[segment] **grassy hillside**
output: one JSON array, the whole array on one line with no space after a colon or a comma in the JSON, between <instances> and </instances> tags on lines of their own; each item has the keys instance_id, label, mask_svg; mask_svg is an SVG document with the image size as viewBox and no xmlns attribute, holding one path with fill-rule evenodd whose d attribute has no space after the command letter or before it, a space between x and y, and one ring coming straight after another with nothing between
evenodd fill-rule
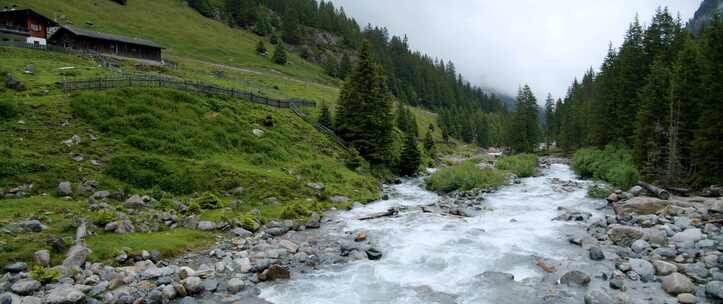
<instances>
[{"instance_id":1,"label":"grassy hillside","mask_svg":"<svg viewBox=\"0 0 723 304\"><path fill-rule=\"evenodd\" d=\"M129 73L153 74L198 81L236 88L275 98L303 98L335 106L341 83L325 74L323 69L291 54L291 65L279 66L254 52L258 36L202 17L179 0L131 1L124 7L108 0L84 0L62 1L28 0L21 4L66 23L83 26L90 20L94 30L151 39L167 47L166 56L178 64L173 67L150 67L128 59L111 68L103 67L92 58L35 50L0 47L0 72L10 72L26 84L27 90L20 93L0 86L0 193L19 188L28 194L24 198L0 199L0 264L17 260L27 261L34 250L47 249L49 240L62 239L70 245L74 229L83 220L89 221L91 234L88 240L95 260L109 260L120 251L158 250L165 255L173 255L188 249L207 246L212 242L214 233L164 227L123 235L104 232L103 226L110 221L129 219L135 222L154 222L163 213L185 205L190 209L178 215L197 215L201 220L250 222L303 216L306 211L334 207L348 207L354 202L365 202L378 197L378 180L364 171L350 169L348 155L325 136L287 110L266 107L243 101L214 98L167 90L130 89L64 94L57 83L66 78L112 77ZM156 199L151 208L143 211L128 210L122 200L133 194L146 194ZM49 228L39 233L23 233L17 225L24 220L38 220ZM436 114L413 108L423 134L430 123L436 125ZM100 189L112 193L100 210L90 210L93 200L87 197ZM211 193L220 196L218 208L192 209L194 202L203 201ZM62 181L72 182L74 193L67 197L58 193L57 186ZM327 198L336 195L350 197L348 202L332 204ZM325 188L322 192L307 187L306 183L323 183ZM98 183L96 188L82 192L80 187L90 181ZM56 262L62 258L62 249L52 254ZM439 147L439 152L452 152L450 147ZM254 135L253 129L263 130L263 136ZM28 66L34 67L34 73L24 73ZM304 109L315 116L318 109ZM0 6L16 2L0 0ZM436 127L435 138L442 139Z\"/></svg>"}]
</instances>

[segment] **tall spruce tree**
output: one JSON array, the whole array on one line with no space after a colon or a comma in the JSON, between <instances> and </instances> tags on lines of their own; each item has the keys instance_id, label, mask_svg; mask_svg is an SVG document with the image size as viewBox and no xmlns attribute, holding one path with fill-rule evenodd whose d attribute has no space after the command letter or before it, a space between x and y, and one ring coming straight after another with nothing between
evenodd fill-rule
<instances>
[{"instance_id":1,"label":"tall spruce tree","mask_svg":"<svg viewBox=\"0 0 723 304\"><path fill-rule=\"evenodd\" d=\"M300 20L299 13L294 6L287 8L282 21L282 37L284 41L290 44L295 45L301 43L301 37Z\"/></svg>"},{"instance_id":2,"label":"tall spruce tree","mask_svg":"<svg viewBox=\"0 0 723 304\"><path fill-rule=\"evenodd\" d=\"M424 140L424 146L425 150L430 157L434 158L435 152L435 142L433 137L434 127L432 124L429 124Z\"/></svg>"},{"instance_id":3,"label":"tall spruce tree","mask_svg":"<svg viewBox=\"0 0 723 304\"><path fill-rule=\"evenodd\" d=\"M415 134L406 134L404 138L404 145L400 156L399 165L399 173L404 176L410 176L415 175L418 171L421 164L421 154L419 150L417 140Z\"/></svg>"},{"instance_id":4,"label":"tall spruce tree","mask_svg":"<svg viewBox=\"0 0 723 304\"><path fill-rule=\"evenodd\" d=\"M512 120L509 134L511 142L510 144L513 152L517 153L534 152L539 142L538 108L536 103L536 99L529 86L525 85L519 90L516 102L516 108Z\"/></svg>"},{"instance_id":5,"label":"tall spruce tree","mask_svg":"<svg viewBox=\"0 0 723 304\"><path fill-rule=\"evenodd\" d=\"M349 75L353 68L350 57L345 53L342 58L341 62L339 66L339 78L344 79Z\"/></svg>"},{"instance_id":6,"label":"tall spruce tree","mask_svg":"<svg viewBox=\"0 0 723 304\"><path fill-rule=\"evenodd\" d=\"M373 61L369 49L369 45L365 42L362 46L358 65L344 85L341 92L337 112L337 129L339 135L359 151L360 155L367 159L371 164L387 164L392 158L392 147L393 141L392 132L394 121L392 110L392 98L386 83L383 69Z\"/></svg>"},{"instance_id":7,"label":"tall spruce tree","mask_svg":"<svg viewBox=\"0 0 723 304\"><path fill-rule=\"evenodd\" d=\"M661 169L665 167L668 155L667 146L667 137L668 117L671 87L670 86L670 69L660 58L652 66L650 75L647 78L646 84L642 89L639 94L641 101L640 109L637 114L634 147L634 157L637 163L641 165L642 173L647 176L655 176L663 173Z\"/></svg>"},{"instance_id":8,"label":"tall spruce tree","mask_svg":"<svg viewBox=\"0 0 723 304\"><path fill-rule=\"evenodd\" d=\"M555 122L555 116L554 105L555 101L550 93L546 99L545 108L545 130L544 134L545 140L545 146L548 151L550 150L550 147L553 140L553 129Z\"/></svg>"},{"instance_id":9,"label":"tall spruce tree","mask_svg":"<svg viewBox=\"0 0 723 304\"><path fill-rule=\"evenodd\" d=\"M288 60L287 55L288 57L287 52L283 42L280 42L276 47L273 55L272 60L275 63L280 65L284 65L286 64Z\"/></svg>"},{"instance_id":10,"label":"tall spruce tree","mask_svg":"<svg viewBox=\"0 0 723 304\"><path fill-rule=\"evenodd\" d=\"M322 102L321 105L320 111L320 115L318 119L318 123L326 127L331 128L333 127L333 119L329 108L325 102Z\"/></svg>"}]
</instances>

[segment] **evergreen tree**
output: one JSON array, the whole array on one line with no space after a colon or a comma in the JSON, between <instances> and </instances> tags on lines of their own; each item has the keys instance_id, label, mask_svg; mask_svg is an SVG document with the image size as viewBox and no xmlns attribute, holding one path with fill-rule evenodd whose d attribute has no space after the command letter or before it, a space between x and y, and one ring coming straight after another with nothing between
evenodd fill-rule
<instances>
[{"instance_id":1,"label":"evergreen tree","mask_svg":"<svg viewBox=\"0 0 723 304\"><path fill-rule=\"evenodd\" d=\"M667 137L664 130L668 127L668 114L670 98L670 70L662 60L658 60L652 65L651 74L647 77L647 82L640 92L641 105L637 115L635 136L634 153L634 157L637 163L642 165L643 173L648 176L652 176L662 173L657 169L664 168L667 157Z\"/></svg>"},{"instance_id":2,"label":"evergreen tree","mask_svg":"<svg viewBox=\"0 0 723 304\"><path fill-rule=\"evenodd\" d=\"M483 114L478 114L478 119L477 117L475 132L476 130L475 139L478 146L482 148L486 148L489 147L489 125L486 116Z\"/></svg>"},{"instance_id":3,"label":"evergreen tree","mask_svg":"<svg viewBox=\"0 0 723 304\"><path fill-rule=\"evenodd\" d=\"M326 103L322 102L321 104L320 115L318 119L318 123L326 127L331 128L333 125L333 120L329 109Z\"/></svg>"},{"instance_id":4,"label":"evergreen tree","mask_svg":"<svg viewBox=\"0 0 723 304\"><path fill-rule=\"evenodd\" d=\"M415 175L418 171L421 164L421 154L419 150L416 137L412 134L407 134L405 137L403 150L402 151L399 162L399 173L404 176L410 176Z\"/></svg>"},{"instance_id":5,"label":"evergreen tree","mask_svg":"<svg viewBox=\"0 0 723 304\"><path fill-rule=\"evenodd\" d=\"M546 148L549 152L551 144L553 135L553 128L555 123L555 119L554 106L555 101L550 93L546 99L545 110L545 142Z\"/></svg>"},{"instance_id":6,"label":"evergreen tree","mask_svg":"<svg viewBox=\"0 0 723 304\"><path fill-rule=\"evenodd\" d=\"M254 28L254 32L259 35L262 36L266 36L273 32L273 27L271 23L270 17L266 14L261 14L256 22L256 24Z\"/></svg>"},{"instance_id":7,"label":"evergreen tree","mask_svg":"<svg viewBox=\"0 0 723 304\"><path fill-rule=\"evenodd\" d=\"M188 0L188 2L189 6L197 11L202 15L206 17L213 17L213 10L211 6L208 2L208 0Z\"/></svg>"},{"instance_id":8,"label":"evergreen tree","mask_svg":"<svg viewBox=\"0 0 723 304\"><path fill-rule=\"evenodd\" d=\"M276 45L279 44L280 40L278 34L272 34L270 38L270 42L272 45Z\"/></svg>"},{"instance_id":9,"label":"evergreen tree","mask_svg":"<svg viewBox=\"0 0 723 304\"><path fill-rule=\"evenodd\" d=\"M361 50L358 65L346 82L341 91L337 112L337 126L338 134L358 150L360 154L373 164L386 164L391 159L393 139L392 132L394 122L392 112L392 100L382 68L372 60L368 44L364 43Z\"/></svg>"},{"instance_id":10,"label":"evergreen tree","mask_svg":"<svg viewBox=\"0 0 723 304\"><path fill-rule=\"evenodd\" d=\"M273 55L272 60L275 63L280 65L284 65L286 64L288 59L287 57L287 53L285 48L284 43L279 43L276 48Z\"/></svg>"},{"instance_id":11,"label":"evergreen tree","mask_svg":"<svg viewBox=\"0 0 723 304\"><path fill-rule=\"evenodd\" d=\"M339 66L339 78L344 79L349 75L352 70L352 65L350 57L345 53L342 58L341 62Z\"/></svg>"},{"instance_id":12,"label":"evergreen tree","mask_svg":"<svg viewBox=\"0 0 723 304\"><path fill-rule=\"evenodd\" d=\"M299 14L294 7L289 7L283 17L282 24L282 37L285 42L294 45L301 43L300 19Z\"/></svg>"},{"instance_id":13,"label":"evergreen tree","mask_svg":"<svg viewBox=\"0 0 723 304\"><path fill-rule=\"evenodd\" d=\"M516 108L512 119L509 137L510 136L512 152L519 153L533 152L539 141L539 135L538 112L536 103L536 99L529 86L526 85L519 90L516 102Z\"/></svg>"},{"instance_id":14,"label":"evergreen tree","mask_svg":"<svg viewBox=\"0 0 723 304\"><path fill-rule=\"evenodd\" d=\"M335 77L339 77L340 75L339 70L339 66L336 57L333 55L327 55L326 58L324 66L325 70L330 76Z\"/></svg>"},{"instance_id":15,"label":"evergreen tree","mask_svg":"<svg viewBox=\"0 0 723 304\"><path fill-rule=\"evenodd\" d=\"M612 135L615 140L630 145L632 144L634 135L634 126L640 104L637 92L643 85L648 69L645 63L645 54L643 48L643 30L636 16L635 21L631 24L618 56L618 80L616 86L615 98L611 101L610 109L613 109L616 120L618 123L610 125Z\"/></svg>"},{"instance_id":16,"label":"evergreen tree","mask_svg":"<svg viewBox=\"0 0 723 304\"><path fill-rule=\"evenodd\" d=\"M268 51L265 44L263 40L259 40L258 44L257 42L256 50L257 54L262 55L266 55Z\"/></svg>"},{"instance_id":17,"label":"evergreen tree","mask_svg":"<svg viewBox=\"0 0 723 304\"><path fill-rule=\"evenodd\" d=\"M433 139L434 126L431 124L429 124L427 132L424 139L424 147L428 154L429 155L433 158L434 158L435 146L434 137Z\"/></svg>"},{"instance_id":18,"label":"evergreen tree","mask_svg":"<svg viewBox=\"0 0 723 304\"><path fill-rule=\"evenodd\" d=\"M721 184L723 180L721 173L723 169L721 165L723 158L723 121L723 88L723 41L723 23L720 15L715 15L711 23L702 36L700 53L703 84L700 115L693 144L694 165L699 177L696 183L701 184Z\"/></svg>"}]
</instances>

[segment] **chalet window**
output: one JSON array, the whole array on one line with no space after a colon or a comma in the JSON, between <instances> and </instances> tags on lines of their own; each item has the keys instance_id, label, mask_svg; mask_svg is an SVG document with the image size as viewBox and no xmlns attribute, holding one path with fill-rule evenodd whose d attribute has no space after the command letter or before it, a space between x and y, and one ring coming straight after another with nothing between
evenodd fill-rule
<instances>
[{"instance_id":1,"label":"chalet window","mask_svg":"<svg viewBox=\"0 0 723 304\"><path fill-rule=\"evenodd\" d=\"M37 24L31 24L31 27L32 31L38 32L42 31L42 26Z\"/></svg>"}]
</instances>

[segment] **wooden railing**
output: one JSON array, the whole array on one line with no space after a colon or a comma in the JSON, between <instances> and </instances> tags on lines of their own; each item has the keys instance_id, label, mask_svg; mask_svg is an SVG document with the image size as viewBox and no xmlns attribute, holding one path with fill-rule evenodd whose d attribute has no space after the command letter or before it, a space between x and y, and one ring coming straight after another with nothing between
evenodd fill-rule
<instances>
[{"instance_id":1,"label":"wooden railing","mask_svg":"<svg viewBox=\"0 0 723 304\"><path fill-rule=\"evenodd\" d=\"M252 93L233 88L228 88L206 83L184 80L179 80L155 76L143 76L135 75L130 76L107 78L99 78L84 80L64 80L62 83L62 90L67 93L80 90L101 90L119 88L135 87L156 88L165 88L193 92L207 95L220 96L247 100L256 103L281 108L290 108L292 105L304 107L316 107L316 102L298 99L280 100L257 95Z\"/></svg>"},{"instance_id":2,"label":"wooden railing","mask_svg":"<svg viewBox=\"0 0 723 304\"><path fill-rule=\"evenodd\" d=\"M292 105L290 108L295 114L315 127L318 131L327 135L336 143L341 147L348 151L351 150L351 146L348 143L338 136L337 136L335 132L326 126L323 125L313 119L306 114L300 109L299 109L297 105Z\"/></svg>"}]
</instances>

